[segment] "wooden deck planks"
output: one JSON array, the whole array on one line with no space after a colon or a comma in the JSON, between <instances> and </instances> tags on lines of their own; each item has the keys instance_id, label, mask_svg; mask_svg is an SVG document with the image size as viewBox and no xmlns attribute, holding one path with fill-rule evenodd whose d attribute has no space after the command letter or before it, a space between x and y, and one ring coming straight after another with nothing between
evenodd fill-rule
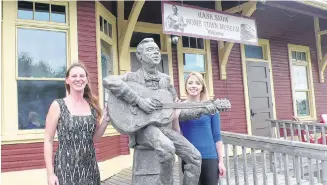
<instances>
[{"instance_id":1,"label":"wooden deck planks","mask_svg":"<svg viewBox=\"0 0 327 185\"><path fill-rule=\"evenodd\" d=\"M102 185L131 185L132 181L132 168L128 168L123 170L117 174L107 179L100 184ZM177 161L174 170L174 185L179 185L179 178L180 178L178 168L179 163Z\"/></svg>"},{"instance_id":2,"label":"wooden deck planks","mask_svg":"<svg viewBox=\"0 0 327 185\"><path fill-rule=\"evenodd\" d=\"M235 183L234 157L229 158L229 163L232 167L230 171L230 185L243 185L248 184L250 185L254 184L253 173L253 169L255 169L255 176L257 179L257 185L263 185L264 183L262 163L263 163L262 157L260 153L257 153L256 158L255 156L256 162L256 168L253 167L253 161L254 157L251 155L243 155L242 157L239 156L237 160L238 165L238 173L239 177L238 180L238 184ZM123 170L119 173L112 177L104 181L101 185L131 185L132 179L132 172L131 167ZM284 185L285 183L284 166L282 162L281 169L277 169L278 174L276 175L278 179L278 185ZM290 164L289 169L290 169L289 174L290 175L289 182L290 185L296 185L295 172L292 167L292 159L294 158L289 157L290 162L288 163ZM180 178L178 169L179 163L177 162L174 169L174 185L179 185ZM271 185L275 183L273 183L273 173L268 170L266 172L266 178L267 185ZM303 158L303 164L305 173L308 173L308 160ZM249 178L244 178L244 158L243 156L247 156L245 160L247 165L246 176ZM308 180L301 180L302 185L310 185L309 177ZM227 185L226 178L222 178L221 181L221 185ZM314 184L319 185L321 184L317 182L317 178L314 178ZM270 161L266 160L266 162L268 166ZM245 179L249 182L245 183L244 179ZM313 161L313 165L315 166L315 161ZM266 153L268 159L268 153Z\"/></svg>"}]
</instances>

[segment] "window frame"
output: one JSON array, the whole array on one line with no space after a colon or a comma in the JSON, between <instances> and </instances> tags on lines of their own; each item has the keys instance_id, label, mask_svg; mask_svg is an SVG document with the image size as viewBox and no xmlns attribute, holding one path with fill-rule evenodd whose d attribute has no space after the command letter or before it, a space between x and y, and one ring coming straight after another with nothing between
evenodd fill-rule
<instances>
[{"instance_id":1,"label":"window frame","mask_svg":"<svg viewBox=\"0 0 327 185\"><path fill-rule=\"evenodd\" d=\"M301 45L288 44L289 65L291 78L292 97L293 109L293 115L301 120L317 120L316 111L315 96L313 79L312 70L310 47ZM295 81L293 75L293 66L305 66L307 67L307 74L308 92L308 99L309 109L310 113L309 116L302 116L298 117L295 93L298 92L295 88ZM307 62L306 66L303 62L293 62L292 55L292 51L299 52L305 52L307 58ZM299 64L294 64L294 63L298 63ZM301 92L305 92L303 91L298 91Z\"/></svg>"},{"instance_id":2,"label":"window frame","mask_svg":"<svg viewBox=\"0 0 327 185\"><path fill-rule=\"evenodd\" d=\"M112 56L111 56L113 66L112 69L113 75L118 75L118 63L117 40L117 36L116 25L117 27L116 17L99 2L96 2L96 37L97 53L97 57L98 79L98 94L100 105L100 106L104 111L104 107L103 103L104 101L103 90L103 83L101 53L102 46L101 45L101 40L105 41L109 46L110 44ZM112 37L110 37L100 30L100 16L108 21L112 26ZM109 136L120 135L120 133L115 130L111 124L106 128L106 130L103 136Z\"/></svg>"},{"instance_id":3,"label":"window frame","mask_svg":"<svg viewBox=\"0 0 327 185\"><path fill-rule=\"evenodd\" d=\"M203 39L204 43L204 49L200 49L190 48L183 47L182 39L181 35L177 44L177 53L178 63L179 83L179 90L180 98L182 99L186 99L187 97L185 87L184 72L184 55L185 53L194 54L200 54L204 55L205 63L205 77L204 79L206 83L208 90L210 99L214 98L213 81L212 70L211 51L211 47L210 40L206 39Z\"/></svg>"},{"instance_id":4,"label":"window frame","mask_svg":"<svg viewBox=\"0 0 327 185\"><path fill-rule=\"evenodd\" d=\"M19 130L18 123L18 103L17 80L47 80L64 81L64 78L38 78L18 77L17 44L18 40L17 29L22 28L31 29L35 29L66 32L66 47L67 69L72 61L78 61L77 19L77 6L76 2L41 2L43 3L60 5L64 5L66 8L66 23L59 23L47 21L28 20L18 19L18 1L7 1L3 3L3 26L7 28L3 30L3 38L2 43L7 46L3 48L2 60L3 59L2 73L5 78L1 80L3 81L2 96L2 106L8 108L2 110L2 140L3 144L22 143L38 142L43 141L45 129L33 129ZM40 1L31 1L35 3ZM10 61L16 61L14 62L8 62Z\"/></svg>"},{"instance_id":5,"label":"window frame","mask_svg":"<svg viewBox=\"0 0 327 185\"><path fill-rule=\"evenodd\" d=\"M163 33L162 26L161 24L158 24L143 22L138 21L136 24L133 32L145 33L149 33L156 34L160 35L160 53L163 54L167 54L168 56L168 65L169 75L171 79L171 83L174 84L173 68L172 59L172 49L171 45L172 45L171 37L170 35L166 35ZM130 47L129 49L130 53L132 52L136 52L136 47ZM129 66L131 66L131 61L128 61ZM127 25L127 20L125 20L125 25ZM128 57L129 59L131 58L129 57Z\"/></svg>"}]
</instances>

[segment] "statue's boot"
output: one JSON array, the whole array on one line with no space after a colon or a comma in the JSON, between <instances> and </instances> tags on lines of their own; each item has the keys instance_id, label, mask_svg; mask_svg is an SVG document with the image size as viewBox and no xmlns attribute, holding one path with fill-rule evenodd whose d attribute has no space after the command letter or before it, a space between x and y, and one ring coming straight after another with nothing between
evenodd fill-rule
<instances>
[{"instance_id":1,"label":"statue's boot","mask_svg":"<svg viewBox=\"0 0 327 185\"><path fill-rule=\"evenodd\" d=\"M159 176L160 181L159 185L173 185L173 176L174 170L175 158L173 157L161 162L161 166L160 177Z\"/></svg>"},{"instance_id":2,"label":"statue's boot","mask_svg":"<svg viewBox=\"0 0 327 185\"><path fill-rule=\"evenodd\" d=\"M200 164L188 164L184 165L184 172L183 181L183 185L198 185L199 180L201 171L201 161Z\"/></svg>"}]
</instances>

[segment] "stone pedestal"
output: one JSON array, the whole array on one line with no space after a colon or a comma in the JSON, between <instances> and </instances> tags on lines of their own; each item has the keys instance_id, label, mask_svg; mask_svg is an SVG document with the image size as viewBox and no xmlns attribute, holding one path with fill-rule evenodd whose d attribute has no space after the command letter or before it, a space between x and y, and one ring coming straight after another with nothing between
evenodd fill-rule
<instances>
[{"instance_id":1,"label":"stone pedestal","mask_svg":"<svg viewBox=\"0 0 327 185\"><path fill-rule=\"evenodd\" d=\"M133 185L148 185L152 184L154 185L158 184L159 180L160 167L159 158L155 152L152 148L139 145L137 145L134 149L133 165L132 184Z\"/></svg>"}]
</instances>

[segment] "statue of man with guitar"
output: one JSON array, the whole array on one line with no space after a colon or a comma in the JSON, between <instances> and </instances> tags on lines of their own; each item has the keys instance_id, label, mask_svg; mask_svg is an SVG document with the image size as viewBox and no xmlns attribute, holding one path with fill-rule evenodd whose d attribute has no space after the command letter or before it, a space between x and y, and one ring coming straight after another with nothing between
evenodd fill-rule
<instances>
[{"instance_id":1,"label":"statue of man with guitar","mask_svg":"<svg viewBox=\"0 0 327 185\"><path fill-rule=\"evenodd\" d=\"M109 90L108 103L108 111L113 127L121 133L130 135L130 147L137 145L152 147L160 159L160 174L158 185L172 185L173 181L173 170L175 159L174 155L176 154L186 162L183 181L183 185L198 185L199 177L201 170L201 156L199 151L186 139L180 134L171 129L173 120L175 117L175 109L183 109L180 114L179 119L181 120L198 118L203 114L213 114L217 112L219 108L211 103L202 105L183 103L176 103L177 96L169 76L156 70L156 65L161 62L161 56L159 48L152 38L145 38L138 44L136 53L137 59L142 63L142 68L135 72L129 72L123 75L118 76L112 75L103 79L103 87ZM224 107L220 101L221 107Z\"/></svg>"}]
</instances>

